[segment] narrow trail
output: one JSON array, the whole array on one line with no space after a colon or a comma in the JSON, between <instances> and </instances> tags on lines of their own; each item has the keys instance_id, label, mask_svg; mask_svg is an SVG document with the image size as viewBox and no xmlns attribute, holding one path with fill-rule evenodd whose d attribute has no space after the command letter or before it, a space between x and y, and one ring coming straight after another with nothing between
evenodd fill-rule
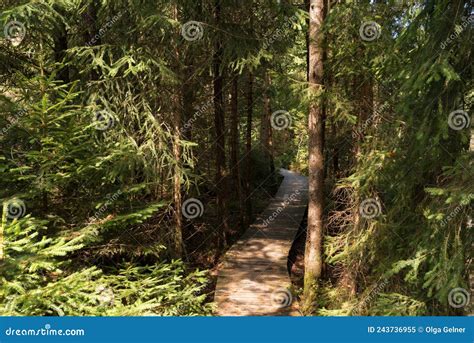
<instances>
[{"instance_id":1,"label":"narrow trail","mask_svg":"<svg viewBox=\"0 0 474 343\"><path fill-rule=\"evenodd\" d=\"M244 234L227 252L224 258L223 264L219 270L214 300L217 305L217 315L226 316L254 316L273 315L299 316L298 305L292 296L289 290L291 283L287 266L289 252L305 212L307 204L307 191L308 185L307 178L290 171L281 168L280 172L284 178L275 197L263 212Z\"/></svg>"}]
</instances>

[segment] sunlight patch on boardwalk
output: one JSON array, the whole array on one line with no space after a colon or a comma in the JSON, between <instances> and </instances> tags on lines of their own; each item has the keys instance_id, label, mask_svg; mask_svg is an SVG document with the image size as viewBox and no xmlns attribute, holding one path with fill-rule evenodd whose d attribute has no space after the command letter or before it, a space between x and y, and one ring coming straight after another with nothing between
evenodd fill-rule
<instances>
[{"instance_id":1,"label":"sunlight patch on boardwalk","mask_svg":"<svg viewBox=\"0 0 474 343\"><path fill-rule=\"evenodd\" d=\"M217 314L222 316L271 315L280 315L295 316L299 315L298 306L290 290L291 283L287 267L288 255L294 239L304 215L307 202L307 178L291 171L280 169L284 179L275 197L264 211L248 229L239 241L231 247L226 254L222 265L219 271L215 295L215 301L217 305Z\"/></svg>"}]
</instances>

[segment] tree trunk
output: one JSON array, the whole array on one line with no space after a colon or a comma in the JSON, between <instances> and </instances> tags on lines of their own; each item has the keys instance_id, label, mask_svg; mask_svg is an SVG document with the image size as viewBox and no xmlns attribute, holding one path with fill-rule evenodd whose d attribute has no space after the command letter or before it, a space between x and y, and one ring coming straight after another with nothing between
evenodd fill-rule
<instances>
[{"instance_id":1,"label":"tree trunk","mask_svg":"<svg viewBox=\"0 0 474 343\"><path fill-rule=\"evenodd\" d=\"M231 96L231 167L234 193L239 201L239 209L240 215L239 215L241 227L245 226L244 225L244 200L242 191L241 182L239 160L240 151L239 136L239 123L240 121L238 109L238 74L235 74L232 81Z\"/></svg>"},{"instance_id":2,"label":"tree trunk","mask_svg":"<svg viewBox=\"0 0 474 343\"><path fill-rule=\"evenodd\" d=\"M194 118L195 114L194 107L197 92L196 91L197 88L195 70L196 72L195 58L193 54L195 52L191 49L183 49L183 55L181 60L184 61L183 72L182 70L183 79L181 93L182 91L183 105L183 118L182 138L187 141L192 141L193 135L193 123L196 118ZM183 18L188 18L192 17L199 18L203 16L202 5L202 1L199 0L194 1L192 6L184 6L182 9L183 12L181 16Z\"/></svg>"},{"instance_id":3,"label":"tree trunk","mask_svg":"<svg viewBox=\"0 0 474 343\"><path fill-rule=\"evenodd\" d=\"M309 82L310 64L310 30L308 30L305 35L306 51L306 78L307 82ZM304 0L304 4L305 8L309 10L310 6L310 0ZM310 23L310 19L308 18L305 20L308 27L309 28Z\"/></svg>"},{"instance_id":4,"label":"tree trunk","mask_svg":"<svg viewBox=\"0 0 474 343\"><path fill-rule=\"evenodd\" d=\"M175 164L173 182L174 206L174 221L173 244L173 250L174 257L180 258L183 256L184 248L182 230L183 225L182 220L182 206L181 183L182 179L181 172L182 174L181 165L181 147L180 143L181 121L180 109L174 109L173 128L173 133L174 137L173 144L173 155L175 160Z\"/></svg>"},{"instance_id":5,"label":"tree trunk","mask_svg":"<svg viewBox=\"0 0 474 343\"><path fill-rule=\"evenodd\" d=\"M215 180L216 184L218 220L222 229L219 235L219 240L218 244L220 249L224 248L226 243L226 234L228 231L226 193L226 181L225 165L226 161L225 154L225 123L224 110L223 87L223 78L221 69L223 49L219 36L216 40L214 56L213 57L213 74L214 102L214 118L216 141L216 167ZM215 15L216 27L219 27L221 16L221 5L220 0L215 0Z\"/></svg>"},{"instance_id":6,"label":"tree trunk","mask_svg":"<svg viewBox=\"0 0 474 343\"><path fill-rule=\"evenodd\" d=\"M246 213L246 226L250 225L252 215L251 188L251 167L252 169L251 162L252 138L252 131L253 109L253 74L250 72L248 76L247 99L247 113L246 134L245 171L245 191Z\"/></svg>"},{"instance_id":7,"label":"tree trunk","mask_svg":"<svg viewBox=\"0 0 474 343\"><path fill-rule=\"evenodd\" d=\"M323 194L324 180L324 158L323 154L324 134L324 113L320 98L312 101L309 108L309 189L308 222L305 255L304 298L304 304L303 309L305 313L311 313L316 301L319 280L322 269L322 247L324 198ZM322 90L323 76L323 55L321 27L324 19L324 0L310 0L309 53L309 87L310 93L314 98Z\"/></svg>"},{"instance_id":8,"label":"tree trunk","mask_svg":"<svg viewBox=\"0 0 474 343\"><path fill-rule=\"evenodd\" d=\"M97 28L97 15L98 11L97 4L93 1L87 6L86 11L82 14L83 25L86 29L83 36L85 44L88 46L92 46L101 45L101 41L100 36L96 35L99 30ZM99 74L93 69L90 74L90 80L95 81L99 79Z\"/></svg>"},{"instance_id":9,"label":"tree trunk","mask_svg":"<svg viewBox=\"0 0 474 343\"><path fill-rule=\"evenodd\" d=\"M265 158L265 165L269 167L269 172L273 175L275 169L273 155L271 118L272 111L271 108L270 90L271 84L271 79L268 71L265 71L264 76L264 95L263 93L264 101L264 110L262 115L261 128L261 142L263 154Z\"/></svg>"},{"instance_id":10,"label":"tree trunk","mask_svg":"<svg viewBox=\"0 0 474 343\"><path fill-rule=\"evenodd\" d=\"M333 178L336 179L339 177L339 152L340 146L335 144L334 144L332 156ZM337 124L338 123L333 120L331 123L331 137L333 137L333 139L337 139L338 128Z\"/></svg>"},{"instance_id":11,"label":"tree trunk","mask_svg":"<svg viewBox=\"0 0 474 343\"><path fill-rule=\"evenodd\" d=\"M184 247L182 231L183 227L182 212L182 195L181 191L182 173L182 161L181 134L182 130L181 99L182 93L180 98L177 94L174 98L173 130L173 156L175 161L173 181L173 191L174 213L173 211L174 227L172 241L173 250L172 255L176 258L183 258ZM175 20L178 20L178 11L177 6L174 6L174 16ZM178 61L180 57L179 49L176 46L175 53Z\"/></svg>"},{"instance_id":12,"label":"tree trunk","mask_svg":"<svg viewBox=\"0 0 474 343\"><path fill-rule=\"evenodd\" d=\"M61 22L62 23L58 23L59 33L54 40L54 52L55 60L58 64L62 64L62 63L66 56L66 52L68 48L68 34L67 29L65 24ZM57 80L61 80L64 83L70 83L69 68L67 65L62 65L57 75ZM53 4L53 8L62 15L66 14L61 11L61 7Z\"/></svg>"},{"instance_id":13,"label":"tree trunk","mask_svg":"<svg viewBox=\"0 0 474 343\"><path fill-rule=\"evenodd\" d=\"M194 114L194 110L193 106L195 97L195 83L193 79L193 75L194 67L191 62L192 58L187 52L185 59L185 64L183 72L183 80L181 89L183 104L183 119L184 125L182 129L182 135L184 140L188 141L192 141L192 121Z\"/></svg>"}]
</instances>

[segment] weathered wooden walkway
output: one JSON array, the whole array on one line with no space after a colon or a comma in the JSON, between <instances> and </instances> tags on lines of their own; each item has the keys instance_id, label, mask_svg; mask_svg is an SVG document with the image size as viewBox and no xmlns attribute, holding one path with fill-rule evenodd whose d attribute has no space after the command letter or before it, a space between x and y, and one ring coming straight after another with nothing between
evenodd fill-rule
<instances>
[{"instance_id":1,"label":"weathered wooden walkway","mask_svg":"<svg viewBox=\"0 0 474 343\"><path fill-rule=\"evenodd\" d=\"M275 197L264 211L248 229L238 242L226 253L223 264L219 270L215 294L215 301L217 305L217 314L222 316L299 315L298 306L290 291L291 284L287 267L288 254L303 217L307 203L307 178L291 171L280 169L284 179Z\"/></svg>"}]
</instances>

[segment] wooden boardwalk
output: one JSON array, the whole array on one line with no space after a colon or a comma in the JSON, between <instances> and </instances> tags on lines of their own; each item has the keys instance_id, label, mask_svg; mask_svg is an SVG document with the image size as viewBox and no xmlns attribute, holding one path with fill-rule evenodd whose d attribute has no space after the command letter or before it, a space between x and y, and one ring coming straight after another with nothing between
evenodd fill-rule
<instances>
[{"instance_id":1,"label":"wooden boardwalk","mask_svg":"<svg viewBox=\"0 0 474 343\"><path fill-rule=\"evenodd\" d=\"M274 199L257 219L255 223L250 226L240 240L234 244L226 254L222 265L219 270L215 294L215 301L217 305L217 314L223 316L299 315L298 307L290 290L291 284L287 267L288 255L304 214L307 203L307 178L291 171L280 169L284 179Z\"/></svg>"}]
</instances>

